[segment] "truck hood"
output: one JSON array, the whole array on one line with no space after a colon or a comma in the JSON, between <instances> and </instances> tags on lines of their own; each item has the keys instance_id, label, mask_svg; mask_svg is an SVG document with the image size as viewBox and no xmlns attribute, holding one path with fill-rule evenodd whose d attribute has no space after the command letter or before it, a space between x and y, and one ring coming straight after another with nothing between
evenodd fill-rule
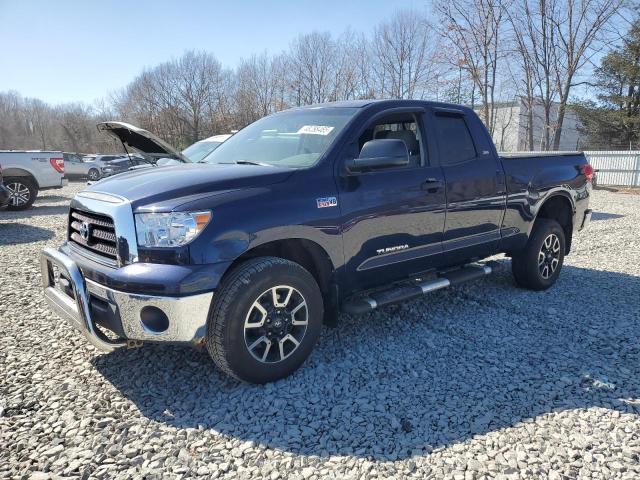
<instances>
[{"instance_id":1,"label":"truck hood","mask_svg":"<svg viewBox=\"0 0 640 480\"><path fill-rule=\"evenodd\" d=\"M99 181L88 187L84 191L97 192L118 195L130 201L134 210L150 208L156 211L168 211L184 203L200 198L217 194L225 191L266 186L286 180L295 171L291 169L251 165L203 164L182 164L175 166L155 167L122 173Z\"/></svg>"},{"instance_id":2,"label":"truck hood","mask_svg":"<svg viewBox=\"0 0 640 480\"><path fill-rule=\"evenodd\" d=\"M126 147L131 148L136 151L157 158L174 158L186 163L190 163L189 159L172 146L150 132L125 122L111 121L98 123L97 128L100 132L104 132L122 142Z\"/></svg>"}]
</instances>

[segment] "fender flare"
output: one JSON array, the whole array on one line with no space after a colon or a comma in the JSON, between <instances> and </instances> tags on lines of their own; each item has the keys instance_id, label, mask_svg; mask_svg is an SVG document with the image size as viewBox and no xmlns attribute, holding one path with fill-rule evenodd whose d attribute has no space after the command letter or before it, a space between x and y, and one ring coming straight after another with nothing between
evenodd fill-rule
<instances>
[{"instance_id":1,"label":"fender flare","mask_svg":"<svg viewBox=\"0 0 640 480\"><path fill-rule=\"evenodd\" d=\"M547 193L541 203L537 204L535 210L535 214L533 219L530 223L528 228L527 237L529 237L536 222L538 218L540 212L547 203L551 200L555 198L562 197L568 201L571 209L571 217L573 218L575 214L576 210L576 206L574 200L568 191L563 189L558 188Z\"/></svg>"},{"instance_id":2,"label":"fender flare","mask_svg":"<svg viewBox=\"0 0 640 480\"><path fill-rule=\"evenodd\" d=\"M4 178L13 177L30 177L35 183L38 188L40 188L39 183L36 177L30 170L20 167L7 167L2 169L2 174Z\"/></svg>"}]
</instances>

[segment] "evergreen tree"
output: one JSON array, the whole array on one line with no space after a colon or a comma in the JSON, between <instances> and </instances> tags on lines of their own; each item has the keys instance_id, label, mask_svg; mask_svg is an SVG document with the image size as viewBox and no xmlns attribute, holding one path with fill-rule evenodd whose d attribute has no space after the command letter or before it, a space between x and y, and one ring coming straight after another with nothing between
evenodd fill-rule
<instances>
[{"instance_id":1,"label":"evergreen tree","mask_svg":"<svg viewBox=\"0 0 640 480\"><path fill-rule=\"evenodd\" d=\"M596 72L597 87L598 89L597 102L587 102L577 108L584 130L588 137L589 148L634 149L640 149L640 20L636 20L624 40L622 45L605 56Z\"/></svg>"}]
</instances>

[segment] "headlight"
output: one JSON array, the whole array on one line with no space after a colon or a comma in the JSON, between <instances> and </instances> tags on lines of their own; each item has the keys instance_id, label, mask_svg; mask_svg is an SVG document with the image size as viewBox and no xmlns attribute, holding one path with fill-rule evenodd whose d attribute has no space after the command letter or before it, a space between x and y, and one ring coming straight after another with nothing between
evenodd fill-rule
<instances>
[{"instance_id":1,"label":"headlight","mask_svg":"<svg viewBox=\"0 0 640 480\"><path fill-rule=\"evenodd\" d=\"M211 212L207 211L200 212L145 213L135 215L135 219L137 235L137 242L139 246L148 247L172 247L184 245L195 239L198 235L207 225L211 217Z\"/></svg>"}]
</instances>

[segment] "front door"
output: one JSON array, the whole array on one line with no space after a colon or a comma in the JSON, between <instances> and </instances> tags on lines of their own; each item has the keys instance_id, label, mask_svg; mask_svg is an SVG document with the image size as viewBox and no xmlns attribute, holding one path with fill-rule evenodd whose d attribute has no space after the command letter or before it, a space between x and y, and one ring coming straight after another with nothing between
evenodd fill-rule
<instances>
[{"instance_id":1,"label":"front door","mask_svg":"<svg viewBox=\"0 0 640 480\"><path fill-rule=\"evenodd\" d=\"M428 150L422 126L422 113L418 111L408 111L376 117L362 130L357 141L350 145L348 156L357 157L362 146L369 140L384 138L402 139L406 144L410 160L407 166L381 169L346 175L344 168L339 176L339 186L344 252L347 261L345 282L348 290L362 289L405 278L430 267L431 261L440 252L445 219L444 177L440 166L429 166Z\"/></svg>"}]
</instances>

